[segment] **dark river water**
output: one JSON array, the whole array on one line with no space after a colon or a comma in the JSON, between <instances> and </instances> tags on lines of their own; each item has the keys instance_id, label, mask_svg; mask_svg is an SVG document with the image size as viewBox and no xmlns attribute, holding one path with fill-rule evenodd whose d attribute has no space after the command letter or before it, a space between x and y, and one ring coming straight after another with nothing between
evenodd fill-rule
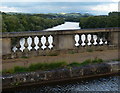
<instances>
[{"instance_id":1,"label":"dark river water","mask_svg":"<svg viewBox=\"0 0 120 93\"><path fill-rule=\"evenodd\" d=\"M114 92L119 90L119 76L111 76L107 77L109 76L105 77L95 78L93 80L93 78L85 80L75 80L68 82L63 82L65 83L61 82L63 83L60 82L56 84L52 84L40 86L40 85L30 87L24 88L21 89L17 88L13 91L5 92L8 93L81 93L81 92L83 93L85 91L112 91L112 93L114 93ZM97 93L99 92L94 92Z\"/></svg>"}]
</instances>

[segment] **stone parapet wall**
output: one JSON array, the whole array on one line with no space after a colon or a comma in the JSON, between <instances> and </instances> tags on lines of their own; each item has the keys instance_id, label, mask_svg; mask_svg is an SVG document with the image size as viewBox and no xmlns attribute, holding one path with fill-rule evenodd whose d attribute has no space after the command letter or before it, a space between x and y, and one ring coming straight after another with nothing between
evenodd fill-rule
<instances>
[{"instance_id":1,"label":"stone parapet wall","mask_svg":"<svg viewBox=\"0 0 120 93\"><path fill-rule=\"evenodd\" d=\"M45 83L61 81L74 79L77 78L79 79L88 77L92 77L104 75L111 74L119 73L120 71L120 63L117 61L113 62L109 62L97 64L92 65L88 65L79 67L61 68L48 71L44 71L30 72L22 73L7 75L3 75L2 79L3 81L3 89L10 88L12 88L22 86L26 86L36 84L41 84Z\"/></svg>"},{"instance_id":2,"label":"stone parapet wall","mask_svg":"<svg viewBox=\"0 0 120 93\"><path fill-rule=\"evenodd\" d=\"M101 29L87 29L71 30L53 31L35 31L21 32L17 32L3 33L1 38L2 38L3 43L2 44L3 48L2 46L3 54L2 52L3 59L14 58L29 57L34 56L38 56L42 55L42 56L46 55L50 53L51 55L54 51L61 52L59 51L70 50L75 50L75 49L84 51L84 50L88 48L88 47L94 50L95 50L97 46L98 48L100 47L104 49L103 45L109 47L106 49L111 49L111 48L115 49L118 48L118 39L119 41L118 33L120 32L120 28L103 28ZM23 43L19 42L22 41ZM31 39L31 43L30 41Z\"/></svg>"}]
</instances>

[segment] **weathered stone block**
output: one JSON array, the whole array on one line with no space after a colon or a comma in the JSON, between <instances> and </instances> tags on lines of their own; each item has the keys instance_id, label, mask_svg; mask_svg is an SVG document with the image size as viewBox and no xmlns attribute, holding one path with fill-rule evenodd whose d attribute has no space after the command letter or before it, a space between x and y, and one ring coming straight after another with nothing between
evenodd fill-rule
<instances>
[{"instance_id":1,"label":"weathered stone block","mask_svg":"<svg viewBox=\"0 0 120 93\"><path fill-rule=\"evenodd\" d=\"M71 77L78 77L83 76L83 68L81 67L74 67L72 68L71 69Z\"/></svg>"},{"instance_id":2,"label":"weathered stone block","mask_svg":"<svg viewBox=\"0 0 120 93\"><path fill-rule=\"evenodd\" d=\"M110 65L103 63L102 64L96 65L96 74L103 74L111 72L111 68Z\"/></svg>"},{"instance_id":3,"label":"weathered stone block","mask_svg":"<svg viewBox=\"0 0 120 93\"><path fill-rule=\"evenodd\" d=\"M47 76L46 76L48 80L51 79L59 79L70 78L70 73L69 69L65 68L63 69L59 69L47 72Z\"/></svg>"}]
</instances>

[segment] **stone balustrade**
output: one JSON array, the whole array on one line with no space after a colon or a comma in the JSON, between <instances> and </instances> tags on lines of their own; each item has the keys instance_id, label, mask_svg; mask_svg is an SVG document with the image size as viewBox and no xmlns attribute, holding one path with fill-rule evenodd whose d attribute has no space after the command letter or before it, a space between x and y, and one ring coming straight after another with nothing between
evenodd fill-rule
<instances>
[{"instance_id":1,"label":"stone balustrade","mask_svg":"<svg viewBox=\"0 0 120 93\"><path fill-rule=\"evenodd\" d=\"M35 56L42 56L49 55L53 53L58 53L58 55L61 51L68 50L66 51L73 50L77 50L77 52L84 51L87 49L91 49L95 50L99 48L105 49L103 48L107 47L105 48L110 49L117 48L118 46L118 35L120 31L120 28L104 28L100 29L88 29L70 30L52 31L37 31L19 32L14 32L2 33L2 35L0 38L2 38L2 53L3 59L12 58L26 57Z\"/></svg>"}]
</instances>

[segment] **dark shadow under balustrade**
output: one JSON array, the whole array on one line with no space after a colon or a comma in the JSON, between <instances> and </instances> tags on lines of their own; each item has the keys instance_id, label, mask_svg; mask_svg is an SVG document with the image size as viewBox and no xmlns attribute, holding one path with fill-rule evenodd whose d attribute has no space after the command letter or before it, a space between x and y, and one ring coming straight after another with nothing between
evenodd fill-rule
<instances>
[{"instance_id":1,"label":"dark shadow under balustrade","mask_svg":"<svg viewBox=\"0 0 120 93\"><path fill-rule=\"evenodd\" d=\"M107 28L103 29L91 29L71 30L73 31L68 30L64 31L52 31L48 32L43 31L27 32L9 33L3 33L2 39L3 43L3 59L14 58L28 57L37 56L56 56L63 53L68 53L71 51L73 51L77 53L82 52L102 51L109 49L117 49L118 47L118 33L120 32L120 28Z\"/></svg>"}]
</instances>

